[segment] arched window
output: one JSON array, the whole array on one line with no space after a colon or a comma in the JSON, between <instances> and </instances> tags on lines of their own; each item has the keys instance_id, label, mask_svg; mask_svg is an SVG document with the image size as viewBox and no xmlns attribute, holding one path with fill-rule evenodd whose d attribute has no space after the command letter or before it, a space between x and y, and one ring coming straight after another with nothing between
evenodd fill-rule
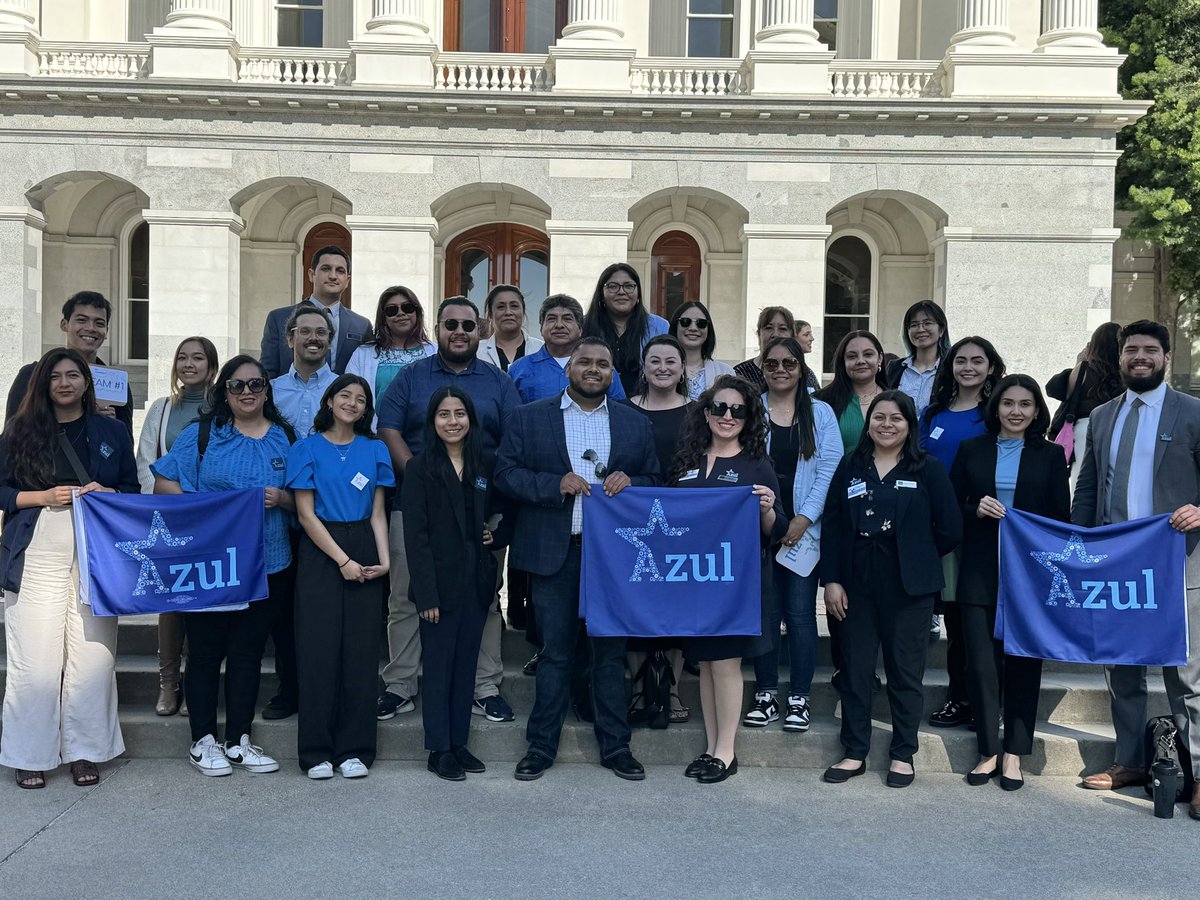
<instances>
[{"instance_id":1,"label":"arched window","mask_svg":"<svg viewBox=\"0 0 1200 900\"><path fill-rule=\"evenodd\" d=\"M827 250L826 271L823 371L833 372L833 355L839 342L849 331L870 329L872 261L870 248L863 239L853 236L845 236L834 241Z\"/></svg>"},{"instance_id":2,"label":"arched window","mask_svg":"<svg viewBox=\"0 0 1200 900\"><path fill-rule=\"evenodd\" d=\"M496 284L513 284L521 289L526 298L527 309L536 310L548 292L549 258L549 241L546 235L534 229L509 223L497 223L478 227L463 233L450 242L446 250L445 280L447 296L465 295L481 309L488 290Z\"/></svg>"},{"instance_id":3,"label":"arched window","mask_svg":"<svg viewBox=\"0 0 1200 900\"><path fill-rule=\"evenodd\" d=\"M444 46L447 51L486 52L545 53L561 34L567 20L567 0L444 0Z\"/></svg>"},{"instance_id":4,"label":"arched window","mask_svg":"<svg viewBox=\"0 0 1200 900\"><path fill-rule=\"evenodd\" d=\"M651 272L652 301L655 313L669 319L682 303L700 299L701 253L697 242L687 233L680 231L670 231L657 238L652 249Z\"/></svg>"},{"instance_id":5,"label":"arched window","mask_svg":"<svg viewBox=\"0 0 1200 900\"><path fill-rule=\"evenodd\" d=\"M322 247L333 246L343 248L350 254L351 242L350 232L338 222L322 222L311 228L305 238L302 251L303 287L302 299L311 296L313 287L309 274L313 255ZM351 299L352 287L348 287L341 297L341 304L347 308L351 308ZM354 272L351 258L351 273Z\"/></svg>"},{"instance_id":6,"label":"arched window","mask_svg":"<svg viewBox=\"0 0 1200 900\"><path fill-rule=\"evenodd\" d=\"M150 278L149 257L149 224L142 222L134 228L130 236L128 276L126 286L125 323L125 336L126 356L127 360L143 360L148 358Z\"/></svg>"}]
</instances>

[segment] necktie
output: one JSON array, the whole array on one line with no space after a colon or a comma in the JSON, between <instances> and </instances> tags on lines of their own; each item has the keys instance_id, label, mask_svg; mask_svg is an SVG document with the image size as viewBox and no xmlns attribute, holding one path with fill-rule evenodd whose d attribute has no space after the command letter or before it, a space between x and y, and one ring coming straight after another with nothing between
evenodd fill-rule
<instances>
[{"instance_id":1,"label":"necktie","mask_svg":"<svg viewBox=\"0 0 1200 900\"><path fill-rule=\"evenodd\" d=\"M1141 408L1146 404L1139 398L1134 398L1126 418L1120 435L1116 460L1113 472L1110 507L1110 520L1114 522L1128 521L1128 485Z\"/></svg>"}]
</instances>

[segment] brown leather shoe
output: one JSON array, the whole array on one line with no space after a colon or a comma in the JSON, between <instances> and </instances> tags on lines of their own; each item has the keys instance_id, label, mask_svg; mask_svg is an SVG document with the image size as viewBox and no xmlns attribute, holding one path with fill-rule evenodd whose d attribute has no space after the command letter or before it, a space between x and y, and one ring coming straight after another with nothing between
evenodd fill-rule
<instances>
[{"instance_id":1,"label":"brown leather shoe","mask_svg":"<svg viewBox=\"0 0 1200 900\"><path fill-rule=\"evenodd\" d=\"M1200 784L1197 784L1194 791L1193 796L1189 805L1189 816L1195 820L1200 820Z\"/></svg>"},{"instance_id":2,"label":"brown leather shoe","mask_svg":"<svg viewBox=\"0 0 1200 900\"><path fill-rule=\"evenodd\" d=\"M1123 766L1118 764L1113 764L1103 772L1086 776L1083 780L1083 786L1089 789L1098 790L1116 790L1133 785L1144 785L1148 778L1143 770Z\"/></svg>"}]
</instances>

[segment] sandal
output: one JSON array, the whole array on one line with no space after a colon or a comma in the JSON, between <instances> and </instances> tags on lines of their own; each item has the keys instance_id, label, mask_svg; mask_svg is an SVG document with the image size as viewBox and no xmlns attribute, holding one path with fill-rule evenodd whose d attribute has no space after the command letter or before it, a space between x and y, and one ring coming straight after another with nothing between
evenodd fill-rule
<instances>
[{"instance_id":1,"label":"sandal","mask_svg":"<svg viewBox=\"0 0 1200 900\"><path fill-rule=\"evenodd\" d=\"M83 787L92 786L98 783L99 779L99 771L97 765L93 762L86 760L78 760L70 764L70 772L75 785Z\"/></svg>"},{"instance_id":2,"label":"sandal","mask_svg":"<svg viewBox=\"0 0 1200 900\"><path fill-rule=\"evenodd\" d=\"M677 708L673 707L670 712L668 720L672 723L685 723L689 721L690 717L690 709L682 706Z\"/></svg>"},{"instance_id":3,"label":"sandal","mask_svg":"<svg viewBox=\"0 0 1200 900\"><path fill-rule=\"evenodd\" d=\"M42 789L46 787L45 773L41 771L29 770L22 770L18 769L15 773L16 783L19 788L28 790L35 789Z\"/></svg>"}]
</instances>

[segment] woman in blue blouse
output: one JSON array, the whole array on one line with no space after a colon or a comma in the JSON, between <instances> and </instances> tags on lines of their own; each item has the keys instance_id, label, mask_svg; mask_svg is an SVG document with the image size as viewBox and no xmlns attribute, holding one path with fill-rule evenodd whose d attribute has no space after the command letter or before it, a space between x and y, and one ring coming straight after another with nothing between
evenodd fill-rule
<instances>
[{"instance_id":1,"label":"woman in blue blouse","mask_svg":"<svg viewBox=\"0 0 1200 900\"><path fill-rule=\"evenodd\" d=\"M185 694L193 742L189 756L191 764L205 776L229 775L234 766L252 772L277 772L278 762L249 741L260 683L261 663L266 640L279 608L293 589L288 517L294 509L292 494L284 489L287 459L294 434L273 403L267 371L252 356L238 355L222 366L212 390L210 406L203 410L199 421L184 428L168 454L150 466L156 477L155 493L163 494L260 488L264 490L264 537L269 596L238 611L184 613L189 655ZM217 742L217 702L222 660L225 664L226 741Z\"/></svg>"},{"instance_id":2,"label":"woman in blue blouse","mask_svg":"<svg viewBox=\"0 0 1200 900\"><path fill-rule=\"evenodd\" d=\"M297 513L304 532L298 551L295 620L299 682L298 762L313 780L333 777L334 767L346 778L365 777L375 757L379 627L389 563L385 489L396 484L388 449L370 430L374 415L369 384L359 376L347 374L336 379L325 391L313 424L314 434L292 446L288 460L287 485L294 491Z\"/></svg>"}]
</instances>

